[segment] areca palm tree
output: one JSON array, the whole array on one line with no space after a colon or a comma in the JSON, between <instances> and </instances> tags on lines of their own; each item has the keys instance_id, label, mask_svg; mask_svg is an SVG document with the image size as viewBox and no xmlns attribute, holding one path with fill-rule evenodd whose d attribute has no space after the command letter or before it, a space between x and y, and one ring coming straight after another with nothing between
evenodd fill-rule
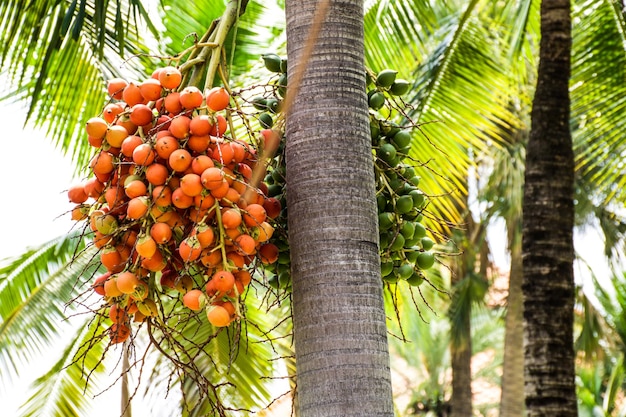
<instances>
[{"instance_id":1,"label":"areca palm tree","mask_svg":"<svg viewBox=\"0 0 626 417\"><path fill-rule=\"evenodd\" d=\"M290 85L288 93L293 92L293 105L286 109L286 178L288 191L289 231L293 293L293 317L298 389L298 408L301 416L393 416L393 409L389 361L381 283L375 187L365 81L362 0L314 3L287 0L286 9Z\"/></svg>"},{"instance_id":2,"label":"areca palm tree","mask_svg":"<svg viewBox=\"0 0 626 417\"><path fill-rule=\"evenodd\" d=\"M508 107L510 102L506 95L509 85L528 78L534 66L532 42L538 32L538 0L500 2L501 10L487 2L429 2L403 0L398 2L370 1L365 6L366 64L373 69L395 68L406 78L416 78L411 101L415 108L412 118L420 122L435 122L422 127L427 136L419 136L413 143L412 157L420 164L423 188L430 196L445 195L434 199L429 207L430 217L462 219L458 195L450 193L456 189L465 190L465 174L472 161L467 150L488 152L502 125L519 125ZM84 165L90 150L79 141L79 120L97 113L104 96L99 86L106 77L130 73L137 77L151 68L151 57L136 54L147 51L142 40L163 29L160 24L145 24L150 30L145 33L132 30L133 15L148 16L138 1L120 2L97 14L92 2L31 2L32 8L26 8L26 2L14 1L1 4L2 69L14 82L13 99L34 97L30 112L30 121L47 126L59 145L74 156L78 166ZM606 190L607 201L618 201L620 187L614 187L619 158L605 157L621 152L623 144L619 139L623 121L618 116L624 105L623 85L617 75L624 62L622 41L624 16L617 1L606 0L599 2L577 1L574 8L575 19L573 77L575 81L572 92L575 147L580 175L601 185L588 190ZM247 60L284 42L282 26L266 16L278 10L272 2L248 2L234 42L251 53L242 62L235 59L234 73L244 73L258 62ZM195 7L176 8L176 2L166 2L168 13L161 11L165 36L161 37L161 55L172 55L180 51L184 36L191 32L203 33L214 10L222 10L222 1L195 2ZM12 296L11 284L24 288L14 310L2 316L4 330L7 317L28 304L29 295L38 291L44 284L29 279L29 274L13 274L22 264L17 260L6 267L2 282L2 299ZM38 345L39 340L54 337L56 330L49 322L46 310L37 310L30 348ZM43 251L35 264L38 270L57 266L51 251ZM597 98L606 96L603 90L616 94L610 102L600 103ZM436 234L446 227L433 222L430 227ZM516 57L512 65L502 63L506 55ZM66 36L58 37L55 27L66 28ZM56 292L57 307L67 301ZM131 60L122 64L119 52ZM606 111L596 112L599 105L606 105ZM592 53L595 49L611 53Z\"/></svg>"}]
</instances>

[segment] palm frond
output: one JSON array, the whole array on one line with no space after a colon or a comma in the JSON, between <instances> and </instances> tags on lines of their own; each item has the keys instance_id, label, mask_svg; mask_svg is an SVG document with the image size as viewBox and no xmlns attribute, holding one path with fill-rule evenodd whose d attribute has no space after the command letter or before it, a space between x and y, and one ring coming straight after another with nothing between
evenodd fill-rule
<instances>
[{"instance_id":1,"label":"palm frond","mask_svg":"<svg viewBox=\"0 0 626 417\"><path fill-rule=\"evenodd\" d=\"M158 393L163 393L176 387L182 391L182 402L178 411L200 416L215 413L216 392L224 407L239 409L243 416L248 414L246 410L257 411L270 402L274 393L270 391L269 382L276 374L275 364L280 363L279 357L290 355L289 338L278 338L271 343L267 340L271 334L266 334L260 329L268 329L281 320L279 315L286 313L283 309L272 309L269 313L261 306L261 302L251 290L246 299L246 318L240 329L236 326L220 332L217 337L213 337L215 330L207 321L204 312L200 313L197 320L190 320L177 338L176 345L160 342L160 348L178 362L190 363L194 368L202 370L202 377L207 379L217 390L205 392L198 389L198 376L188 372L184 372L168 359L159 358L149 378L151 382L146 392L146 396L158 399ZM155 340L162 340L160 335L156 335ZM172 373L173 369L178 369L173 377Z\"/></svg>"},{"instance_id":2,"label":"palm frond","mask_svg":"<svg viewBox=\"0 0 626 417\"><path fill-rule=\"evenodd\" d=\"M504 3L503 7L499 9L500 5L494 4L493 17L503 27L509 28L504 38L504 42L508 47L508 57L511 62L520 64L511 66L511 70L515 71L520 77L520 83L528 83L527 71L535 72L537 67L536 62L539 43L540 27L539 10L541 2L536 0L509 0Z\"/></svg>"},{"instance_id":3,"label":"palm frond","mask_svg":"<svg viewBox=\"0 0 626 417\"><path fill-rule=\"evenodd\" d=\"M502 60L503 49L494 49L493 29L484 25L480 20L481 3L473 0L466 9L448 17L447 23L439 29L439 41L427 60L417 70L411 103L416 107L410 115L417 122L433 122L421 128L424 135L412 141L410 155L428 167L420 171L425 192L446 197L434 200L431 210L439 217L458 223L462 219L463 196L467 194L467 175L472 163L471 154L481 153L487 146L497 146L501 140L500 129L509 129L519 124L509 107L507 92L511 82ZM444 180L435 173L446 173Z\"/></svg>"},{"instance_id":4,"label":"palm frond","mask_svg":"<svg viewBox=\"0 0 626 417\"><path fill-rule=\"evenodd\" d=\"M89 276L97 269L92 261L93 254L91 250L80 252L84 247L80 242L80 233L72 233L49 242L37 248L30 250L18 257L11 260L0 269L0 330L0 365L7 376L14 375L22 363L27 362L30 358L38 356L68 328L66 304L81 291L82 275Z\"/></svg>"},{"instance_id":5,"label":"palm frond","mask_svg":"<svg viewBox=\"0 0 626 417\"><path fill-rule=\"evenodd\" d=\"M135 23L148 22L147 26L152 28L147 12L137 0L127 1L44 1L11 0L0 4L0 73L10 80L0 99L15 101L22 100L28 102L27 121L37 126L46 126L49 137L81 166L86 164L88 156L88 145L78 140L83 134L81 122L98 113L104 102L104 78L120 75L125 72L136 73L146 63L146 58L133 59L120 68L121 56L146 53Z\"/></svg>"},{"instance_id":6,"label":"palm frond","mask_svg":"<svg viewBox=\"0 0 626 417\"><path fill-rule=\"evenodd\" d=\"M44 415L55 417L86 415L98 380L98 375L103 372L103 367L100 363L104 350L104 343L91 344L91 340L105 330L97 320L90 323L84 322L77 325L79 331L70 341L62 352L56 363L33 383L32 387L33 393L22 407L20 417L31 417ZM86 346L91 346L87 351Z\"/></svg>"},{"instance_id":7,"label":"palm frond","mask_svg":"<svg viewBox=\"0 0 626 417\"><path fill-rule=\"evenodd\" d=\"M396 69L402 74L412 72L424 59L431 36L438 27L438 19L444 15L446 8L438 5L436 10L430 1L416 0L387 1L370 1L365 7L365 47L366 62L375 72L388 68Z\"/></svg>"},{"instance_id":8,"label":"palm frond","mask_svg":"<svg viewBox=\"0 0 626 417\"><path fill-rule=\"evenodd\" d=\"M387 321L391 333L400 337L389 337L390 351L404 361L391 363L401 363L401 367L409 369L411 388L415 395L435 399L439 397L443 398L446 382L445 371L449 366L450 362L449 335L449 322L443 313L446 303L439 294L425 283L418 290L407 291L398 284L398 291L393 292L395 302L391 298L392 293L385 291L385 298L388 315L394 314L392 310L397 309L401 318L401 322ZM420 293L425 297L428 307L423 307ZM399 369L401 375L408 369ZM432 277L438 280L439 277Z\"/></svg>"},{"instance_id":9,"label":"palm frond","mask_svg":"<svg viewBox=\"0 0 626 417\"><path fill-rule=\"evenodd\" d=\"M594 198L605 205L613 201L623 201L626 197L626 177L622 174L626 144L623 133L626 129L626 121L623 116L626 111L626 84L624 84L626 63L626 35L624 31L626 24L619 2L609 0L598 1L583 1L576 5L573 14L573 48L571 92L572 102L572 128L579 175L586 181L594 185Z\"/></svg>"},{"instance_id":10,"label":"palm frond","mask_svg":"<svg viewBox=\"0 0 626 417\"><path fill-rule=\"evenodd\" d=\"M261 54L272 51L284 42L284 21L276 18L276 14L282 14L281 8L274 2L248 2L244 12L227 38L225 45L226 62L229 66L230 77L238 77L250 70L254 65L259 63ZM181 7L174 1L167 0L163 2L162 22L165 28L163 36L163 49L173 56L187 48L209 28L214 20L220 18L224 10L224 0L203 0Z\"/></svg>"},{"instance_id":11,"label":"palm frond","mask_svg":"<svg viewBox=\"0 0 626 417\"><path fill-rule=\"evenodd\" d=\"M406 8L406 2L373 2L365 18L372 20L366 27L367 64L378 70L383 66L397 69L406 78L416 79L407 100L414 108L408 115L417 123L426 123L414 137L410 154L422 178L421 188L429 195L444 197L433 199L429 209L433 218L441 218L458 223L461 219L462 196L467 194L467 174L472 164L469 148L475 153L499 140L499 130L520 124L509 110L507 93L512 81L504 61L507 49L496 40L498 35L506 31L505 27L487 23L486 13L492 12L488 3L475 0L468 3L451 2L431 7L418 2L420 7ZM380 22L375 22L380 10L384 10ZM420 19L415 19L417 13Z\"/></svg>"}]
</instances>

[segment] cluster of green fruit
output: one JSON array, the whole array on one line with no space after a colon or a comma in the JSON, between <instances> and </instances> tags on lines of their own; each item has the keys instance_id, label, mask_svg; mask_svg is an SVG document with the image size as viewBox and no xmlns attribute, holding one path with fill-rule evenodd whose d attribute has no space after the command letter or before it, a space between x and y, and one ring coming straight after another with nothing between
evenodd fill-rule
<instances>
[{"instance_id":1,"label":"cluster of green fruit","mask_svg":"<svg viewBox=\"0 0 626 417\"><path fill-rule=\"evenodd\" d=\"M410 150L411 138L410 130L402 128L389 121L388 117L381 117L378 111L382 109L393 96L401 96L409 90L409 82L396 78L397 71L387 69L367 78L372 87L368 92L370 111L370 126L373 150L375 157L375 165L380 244L381 270L384 282L395 283L399 280L405 280L411 285L419 285L424 279L423 271L432 267L436 259L431 251L435 242L427 236L426 228L422 224L423 216L422 212L429 201L418 187L420 179L416 174L413 166L405 161Z\"/></svg>"},{"instance_id":2,"label":"cluster of green fruit","mask_svg":"<svg viewBox=\"0 0 626 417\"><path fill-rule=\"evenodd\" d=\"M286 169L284 151L285 140L282 136L282 128L278 126L283 120L281 110L282 101L285 97L287 82L287 60L274 53L261 55L266 69L275 74L269 84L270 88L264 89L264 94L253 97L251 102L256 111L255 116L262 128L268 129L273 128L281 133L281 139L274 153L267 162L267 171L263 181L267 188L267 196L278 200L282 208L278 217L275 218L275 230L270 242L279 248L278 261L272 264L262 266L268 285L275 290L290 290L291 285L290 259L287 226L287 212L285 174Z\"/></svg>"},{"instance_id":3,"label":"cluster of green fruit","mask_svg":"<svg viewBox=\"0 0 626 417\"><path fill-rule=\"evenodd\" d=\"M376 74L368 74L368 85L373 86L368 93L372 146L375 162L380 241L381 271L385 282L394 283L402 279L413 285L418 285L424 280L423 271L435 265L435 257L432 251L435 242L428 237L426 229L422 224L422 212L429 201L418 187L419 179L413 166L405 161L410 148L411 132L390 122L391 106L387 106L391 99L407 93L410 87L409 82L396 77L397 72L393 70L384 70ZM287 230L287 215L285 178L284 139L283 137L276 153L268 164L268 172L263 181L268 185L268 196L279 200L283 208L275 222L283 228L278 228L270 241L280 249L278 262L264 267L269 284L276 289L289 289L291 285ZM263 58L266 68L279 76L273 82L274 88L250 100L257 111L256 116L262 127L271 127L280 111L281 100L284 96L287 79L285 59L275 54L265 54Z\"/></svg>"}]
</instances>

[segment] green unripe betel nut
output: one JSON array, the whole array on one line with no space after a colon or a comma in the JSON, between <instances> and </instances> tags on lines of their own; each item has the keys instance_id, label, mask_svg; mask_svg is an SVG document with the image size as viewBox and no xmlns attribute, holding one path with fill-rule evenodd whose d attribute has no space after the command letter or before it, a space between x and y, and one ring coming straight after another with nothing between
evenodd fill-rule
<instances>
[{"instance_id":1,"label":"green unripe betel nut","mask_svg":"<svg viewBox=\"0 0 626 417\"><path fill-rule=\"evenodd\" d=\"M265 67L270 71L278 73L282 72L281 71L281 59L279 55L272 53L268 53L270 54L266 54L262 55L262 59L264 60Z\"/></svg>"},{"instance_id":2,"label":"green unripe betel nut","mask_svg":"<svg viewBox=\"0 0 626 417\"><path fill-rule=\"evenodd\" d=\"M404 95L405 94L409 91L410 85L408 81L401 79L396 79L391 86L390 89L391 94L398 96Z\"/></svg>"},{"instance_id":3,"label":"green unripe betel nut","mask_svg":"<svg viewBox=\"0 0 626 417\"><path fill-rule=\"evenodd\" d=\"M385 102L385 98L383 93L379 92L376 92L370 96L369 101L369 107L370 107L375 110L379 109L383 106Z\"/></svg>"},{"instance_id":4,"label":"green unripe betel nut","mask_svg":"<svg viewBox=\"0 0 626 417\"><path fill-rule=\"evenodd\" d=\"M389 88L394 82L396 78L397 71L389 69L385 69L377 74L376 83L379 86L383 88Z\"/></svg>"}]
</instances>

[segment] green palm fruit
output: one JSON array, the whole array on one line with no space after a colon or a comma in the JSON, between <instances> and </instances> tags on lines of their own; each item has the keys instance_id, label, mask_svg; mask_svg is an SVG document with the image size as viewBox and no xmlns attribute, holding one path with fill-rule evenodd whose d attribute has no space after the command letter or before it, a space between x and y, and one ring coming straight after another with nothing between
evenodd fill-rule
<instances>
[{"instance_id":1,"label":"green palm fruit","mask_svg":"<svg viewBox=\"0 0 626 417\"><path fill-rule=\"evenodd\" d=\"M276 99L267 99L266 104L267 102L267 109L272 112L276 114L279 110L280 106L280 102Z\"/></svg>"},{"instance_id":2,"label":"green palm fruit","mask_svg":"<svg viewBox=\"0 0 626 417\"><path fill-rule=\"evenodd\" d=\"M255 97L252 99L252 103L256 110L266 110L267 108L267 100L263 97L258 96L260 97Z\"/></svg>"},{"instance_id":3,"label":"green palm fruit","mask_svg":"<svg viewBox=\"0 0 626 417\"><path fill-rule=\"evenodd\" d=\"M407 278L407 283L411 285L412 286L418 286L423 282L424 278L422 274L418 272L414 272L410 278L408 280Z\"/></svg>"},{"instance_id":4,"label":"green palm fruit","mask_svg":"<svg viewBox=\"0 0 626 417\"><path fill-rule=\"evenodd\" d=\"M378 153L378 156L384 161L388 163L396 157L397 153L396 149L395 148L392 144L388 143L385 143L380 146Z\"/></svg>"},{"instance_id":5,"label":"green palm fruit","mask_svg":"<svg viewBox=\"0 0 626 417\"><path fill-rule=\"evenodd\" d=\"M422 238L421 239L421 243L422 247L425 251L429 251L434 245L434 241L428 237L424 237Z\"/></svg>"},{"instance_id":6,"label":"green palm fruit","mask_svg":"<svg viewBox=\"0 0 626 417\"><path fill-rule=\"evenodd\" d=\"M389 261L387 262L382 262L381 265L381 274L383 277L389 275L393 270L393 262Z\"/></svg>"},{"instance_id":7,"label":"green palm fruit","mask_svg":"<svg viewBox=\"0 0 626 417\"><path fill-rule=\"evenodd\" d=\"M384 134L387 138L393 138L393 136L401 130L395 123L391 122L389 123L385 123L382 130Z\"/></svg>"},{"instance_id":8,"label":"green palm fruit","mask_svg":"<svg viewBox=\"0 0 626 417\"><path fill-rule=\"evenodd\" d=\"M416 207L422 207L425 201L425 197L423 193L419 190L413 190L415 191L411 191L409 195L413 198L413 206Z\"/></svg>"},{"instance_id":9,"label":"green palm fruit","mask_svg":"<svg viewBox=\"0 0 626 417\"><path fill-rule=\"evenodd\" d=\"M384 104L385 102L385 98L383 93L379 92L374 92L369 98L369 105L372 109L377 110L381 108Z\"/></svg>"},{"instance_id":10,"label":"green palm fruit","mask_svg":"<svg viewBox=\"0 0 626 417\"><path fill-rule=\"evenodd\" d=\"M267 112L264 112L259 115L259 119L260 125L264 128L271 128L273 125L273 119L271 115Z\"/></svg>"},{"instance_id":11,"label":"green palm fruit","mask_svg":"<svg viewBox=\"0 0 626 417\"><path fill-rule=\"evenodd\" d=\"M394 82L396 78L397 71L389 69L385 69L377 74L376 83L379 87L385 88L389 88Z\"/></svg>"},{"instance_id":12,"label":"green palm fruit","mask_svg":"<svg viewBox=\"0 0 626 417\"><path fill-rule=\"evenodd\" d=\"M401 227L400 231L401 233L407 240L412 238L413 236L415 231L415 227L414 223L410 222L404 222Z\"/></svg>"},{"instance_id":13,"label":"green palm fruit","mask_svg":"<svg viewBox=\"0 0 626 417\"><path fill-rule=\"evenodd\" d=\"M389 212L384 212L379 214L379 228L382 230L386 230L390 228L393 225L394 221L394 217L393 213Z\"/></svg>"},{"instance_id":14,"label":"green palm fruit","mask_svg":"<svg viewBox=\"0 0 626 417\"><path fill-rule=\"evenodd\" d=\"M413 236L415 238L424 238L426 235L426 230L424 226L420 223L416 222L414 223L415 227L415 228Z\"/></svg>"},{"instance_id":15,"label":"green palm fruit","mask_svg":"<svg viewBox=\"0 0 626 417\"><path fill-rule=\"evenodd\" d=\"M412 265L408 263L404 263L399 267L397 269L398 278L405 280L409 278L413 275L414 269L413 265Z\"/></svg>"},{"instance_id":16,"label":"green palm fruit","mask_svg":"<svg viewBox=\"0 0 626 417\"><path fill-rule=\"evenodd\" d=\"M282 73L279 78L277 82L278 88L278 93L283 97L285 96L287 85L287 75L286 73Z\"/></svg>"},{"instance_id":17,"label":"green palm fruit","mask_svg":"<svg viewBox=\"0 0 626 417\"><path fill-rule=\"evenodd\" d=\"M374 119L373 118L370 122L370 129L371 137L373 140L377 139L380 134L380 126L378 121Z\"/></svg>"},{"instance_id":18,"label":"green palm fruit","mask_svg":"<svg viewBox=\"0 0 626 417\"><path fill-rule=\"evenodd\" d=\"M410 86L409 82L403 79L395 79L395 80L390 87L390 93L397 96L401 96L405 94L409 91Z\"/></svg>"},{"instance_id":19,"label":"green palm fruit","mask_svg":"<svg viewBox=\"0 0 626 417\"><path fill-rule=\"evenodd\" d=\"M379 194L377 197L377 206L379 211L382 212L385 208L387 204L387 199L385 195L383 194Z\"/></svg>"},{"instance_id":20,"label":"green palm fruit","mask_svg":"<svg viewBox=\"0 0 626 417\"><path fill-rule=\"evenodd\" d=\"M279 55L272 53L268 53L270 54L263 54L262 56L265 66L269 71L279 73L281 72L281 59Z\"/></svg>"},{"instance_id":21,"label":"green palm fruit","mask_svg":"<svg viewBox=\"0 0 626 417\"><path fill-rule=\"evenodd\" d=\"M388 283L393 284L397 283L398 279L397 275L395 273L391 273L388 275L383 277L383 280Z\"/></svg>"},{"instance_id":22,"label":"green palm fruit","mask_svg":"<svg viewBox=\"0 0 626 417\"><path fill-rule=\"evenodd\" d=\"M406 260L410 263L414 264L417 262L417 258L421 252L416 248L410 247L405 253ZM408 242L405 242L405 247L407 243Z\"/></svg>"},{"instance_id":23,"label":"green palm fruit","mask_svg":"<svg viewBox=\"0 0 626 417\"><path fill-rule=\"evenodd\" d=\"M413 207L413 198L409 195L404 195L400 197L399 197L397 201L396 202L396 209L398 213L403 214L408 213Z\"/></svg>"},{"instance_id":24,"label":"green palm fruit","mask_svg":"<svg viewBox=\"0 0 626 417\"><path fill-rule=\"evenodd\" d=\"M409 145L411 141L411 137L409 132L406 130L399 130L392 138L392 142L398 149L403 148Z\"/></svg>"},{"instance_id":25,"label":"green palm fruit","mask_svg":"<svg viewBox=\"0 0 626 417\"><path fill-rule=\"evenodd\" d=\"M435 263L435 259L434 255L430 252L426 251L419 254L417 258L417 264L419 268L423 270L431 268L434 264Z\"/></svg>"},{"instance_id":26,"label":"green palm fruit","mask_svg":"<svg viewBox=\"0 0 626 417\"><path fill-rule=\"evenodd\" d=\"M397 234L394 239L389 246L390 251L399 251L403 248L405 243L405 239L403 235L401 234Z\"/></svg>"},{"instance_id":27,"label":"green palm fruit","mask_svg":"<svg viewBox=\"0 0 626 417\"><path fill-rule=\"evenodd\" d=\"M414 168L409 165L402 165L400 168L400 172L403 177L408 179L413 177L414 175L415 177L415 172Z\"/></svg>"}]
</instances>

